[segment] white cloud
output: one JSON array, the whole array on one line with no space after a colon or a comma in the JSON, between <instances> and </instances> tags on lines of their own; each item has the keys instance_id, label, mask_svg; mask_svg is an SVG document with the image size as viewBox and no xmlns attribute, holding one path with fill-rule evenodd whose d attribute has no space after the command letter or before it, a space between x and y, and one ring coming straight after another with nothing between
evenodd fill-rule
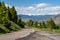
<instances>
[{"instance_id":1,"label":"white cloud","mask_svg":"<svg viewBox=\"0 0 60 40\"><path fill-rule=\"evenodd\" d=\"M43 13L54 14L55 15L60 13L60 6L50 6L52 7L47 7L43 9L42 8Z\"/></svg>"},{"instance_id":2,"label":"white cloud","mask_svg":"<svg viewBox=\"0 0 60 40\"><path fill-rule=\"evenodd\" d=\"M44 3L39 3L41 4L32 5L34 6L24 7L15 7L18 14L22 14L29 15L44 15L48 14L49 15L53 15L60 14L60 6L54 6Z\"/></svg>"},{"instance_id":3,"label":"white cloud","mask_svg":"<svg viewBox=\"0 0 60 40\"><path fill-rule=\"evenodd\" d=\"M31 6L27 8L32 9L34 8Z\"/></svg>"},{"instance_id":4,"label":"white cloud","mask_svg":"<svg viewBox=\"0 0 60 40\"><path fill-rule=\"evenodd\" d=\"M36 4L36 7L45 7L49 5L45 3L39 3L41 4Z\"/></svg>"}]
</instances>

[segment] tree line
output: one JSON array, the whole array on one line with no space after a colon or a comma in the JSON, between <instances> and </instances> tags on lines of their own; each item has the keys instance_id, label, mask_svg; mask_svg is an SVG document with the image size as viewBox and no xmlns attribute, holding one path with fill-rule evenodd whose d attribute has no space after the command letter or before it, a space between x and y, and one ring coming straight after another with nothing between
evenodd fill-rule
<instances>
[{"instance_id":1,"label":"tree line","mask_svg":"<svg viewBox=\"0 0 60 40\"><path fill-rule=\"evenodd\" d=\"M59 26L55 24L54 20L52 18L47 21L43 21L37 22L39 21L33 22L35 21L30 20L27 22L26 23L27 26L32 28L33 27L42 29L40 28L44 28L53 29L59 29L60 27Z\"/></svg>"},{"instance_id":2,"label":"tree line","mask_svg":"<svg viewBox=\"0 0 60 40\"><path fill-rule=\"evenodd\" d=\"M7 8L4 2L0 2L0 33L7 33L7 32L10 32L12 30L12 31L15 31L21 29L21 28L24 28L24 22L21 20L21 18L18 18L17 13L14 6L13 6L11 8L9 6ZM15 24L17 24L15 25ZM18 25L16 26L16 25ZM14 25L15 25L15 26ZM16 26L16 27L15 26ZM17 26L18 26L18 27Z\"/></svg>"}]
</instances>

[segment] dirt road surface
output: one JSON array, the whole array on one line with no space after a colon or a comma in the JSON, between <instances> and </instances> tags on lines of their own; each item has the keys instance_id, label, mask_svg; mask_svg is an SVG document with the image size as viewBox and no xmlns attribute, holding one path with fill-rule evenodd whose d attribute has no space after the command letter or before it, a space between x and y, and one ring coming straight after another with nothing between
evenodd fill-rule
<instances>
[{"instance_id":1,"label":"dirt road surface","mask_svg":"<svg viewBox=\"0 0 60 40\"><path fill-rule=\"evenodd\" d=\"M15 39L18 40L60 40L60 34L59 33L55 33L47 32L39 31L35 31L35 32L26 37L22 38Z\"/></svg>"},{"instance_id":2,"label":"dirt road surface","mask_svg":"<svg viewBox=\"0 0 60 40\"><path fill-rule=\"evenodd\" d=\"M25 37L29 35L34 32L36 32L34 30L30 29L24 29L16 32L4 34L0 35L0 40L16 40L14 39Z\"/></svg>"},{"instance_id":3,"label":"dirt road surface","mask_svg":"<svg viewBox=\"0 0 60 40\"><path fill-rule=\"evenodd\" d=\"M0 35L0 40L60 40L60 34L58 33L54 33L41 31L36 31L32 29L27 29L29 28L25 29L15 32L6 34L4 34Z\"/></svg>"}]
</instances>

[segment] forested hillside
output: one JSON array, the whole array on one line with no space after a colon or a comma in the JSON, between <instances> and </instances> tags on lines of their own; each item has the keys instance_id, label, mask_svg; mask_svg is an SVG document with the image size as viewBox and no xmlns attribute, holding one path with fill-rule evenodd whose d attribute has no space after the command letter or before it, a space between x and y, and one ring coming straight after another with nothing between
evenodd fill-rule
<instances>
[{"instance_id":1,"label":"forested hillside","mask_svg":"<svg viewBox=\"0 0 60 40\"><path fill-rule=\"evenodd\" d=\"M24 28L24 22L20 19L22 18L18 18L17 13L14 6L13 5L10 9L10 7L6 7L5 3L4 2L0 2L0 33L6 33L19 30L22 28Z\"/></svg>"}]
</instances>

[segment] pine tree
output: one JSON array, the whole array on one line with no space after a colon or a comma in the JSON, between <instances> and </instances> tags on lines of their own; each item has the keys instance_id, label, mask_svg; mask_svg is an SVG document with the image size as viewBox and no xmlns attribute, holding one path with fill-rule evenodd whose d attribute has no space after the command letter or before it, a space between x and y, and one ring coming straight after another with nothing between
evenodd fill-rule
<instances>
[{"instance_id":1,"label":"pine tree","mask_svg":"<svg viewBox=\"0 0 60 40\"><path fill-rule=\"evenodd\" d=\"M52 29L56 29L57 27L52 18L48 21L48 26Z\"/></svg>"},{"instance_id":2,"label":"pine tree","mask_svg":"<svg viewBox=\"0 0 60 40\"><path fill-rule=\"evenodd\" d=\"M8 10L7 9L5 5L4 1L2 2L1 3L3 10L4 11Z\"/></svg>"},{"instance_id":3,"label":"pine tree","mask_svg":"<svg viewBox=\"0 0 60 40\"><path fill-rule=\"evenodd\" d=\"M44 21L42 21L41 24L42 28L46 28L46 25Z\"/></svg>"},{"instance_id":4,"label":"pine tree","mask_svg":"<svg viewBox=\"0 0 60 40\"><path fill-rule=\"evenodd\" d=\"M1 2L2 6L6 6L5 5L4 1Z\"/></svg>"},{"instance_id":5,"label":"pine tree","mask_svg":"<svg viewBox=\"0 0 60 40\"><path fill-rule=\"evenodd\" d=\"M2 6L1 2L0 1L0 6Z\"/></svg>"},{"instance_id":6,"label":"pine tree","mask_svg":"<svg viewBox=\"0 0 60 40\"><path fill-rule=\"evenodd\" d=\"M17 22L18 25L22 28L24 28L24 24L25 25L23 21L22 21L20 17Z\"/></svg>"},{"instance_id":7,"label":"pine tree","mask_svg":"<svg viewBox=\"0 0 60 40\"><path fill-rule=\"evenodd\" d=\"M38 28L38 22L36 20L35 25L35 27Z\"/></svg>"},{"instance_id":8,"label":"pine tree","mask_svg":"<svg viewBox=\"0 0 60 40\"><path fill-rule=\"evenodd\" d=\"M11 17L11 21L15 22L16 24L17 22L17 18L18 20L17 15L17 13L14 7L14 6L10 9Z\"/></svg>"},{"instance_id":9,"label":"pine tree","mask_svg":"<svg viewBox=\"0 0 60 40\"><path fill-rule=\"evenodd\" d=\"M33 26L33 22L34 21L30 20L27 22L27 26L32 27Z\"/></svg>"},{"instance_id":10,"label":"pine tree","mask_svg":"<svg viewBox=\"0 0 60 40\"><path fill-rule=\"evenodd\" d=\"M12 14L11 12L10 14L10 8L8 6L7 11L7 12L9 20L12 20L12 16L11 18Z\"/></svg>"}]
</instances>

